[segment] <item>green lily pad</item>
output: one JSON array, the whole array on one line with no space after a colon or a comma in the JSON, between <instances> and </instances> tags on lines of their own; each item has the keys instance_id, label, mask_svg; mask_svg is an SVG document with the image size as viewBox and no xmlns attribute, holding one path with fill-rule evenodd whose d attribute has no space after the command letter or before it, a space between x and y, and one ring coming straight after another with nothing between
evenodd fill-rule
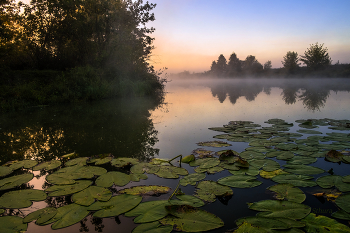
<instances>
[{"instance_id":1,"label":"green lily pad","mask_svg":"<svg viewBox=\"0 0 350 233\"><path fill-rule=\"evenodd\" d=\"M294 202L301 203L306 199L306 196L303 191L296 187L290 184L276 184L278 185L271 186L268 188L269 190L278 193L274 196L279 200L286 200Z\"/></svg>"},{"instance_id":2,"label":"green lily pad","mask_svg":"<svg viewBox=\"0 0 350 233\"><path fill-rule=\"evenodd\" d=\"M324 173L325 171L322 169L315 167L306 165L302 165L298 164L298 165L287 164L283 166L286 168L284 169L287 173L288 172L296 174L311 175Z\"/></svg>"},{"instance_id":3,"label":"green lily pad","mask_svg":"<svg viewBox=\"0 0 350 233\"><path fill-rule=\"evenodd\" d=\"M260 229L266 230L267 232L271 232L272 229L286 229L290 228L290 225L284 222L278 220L278 218L274 218L256 217L246 217L238 219L236 221L237 226L239 226L243 224L243 223L247 223L251 225Z\"/></svg>"},{"instance_id":4,"label":"green lily pad","mask_svg":"<svg viewBox=\"0 0 350 233\"><path fill-rule=\"evenodd\" d=\"M303 219L301 221L305 223L306 224L305 229L308 232L350 232L350 228L345 225L340 223L333 219L325 216L320 215L316 216L315 214L311 213Z\"/></svg>"},{"instance_id":5,"label":"green lily pad","mask_svg":"<svg viewBox=\"0 0 350 233\"><path fill-rule=\"evenodd\" d=\"M35 160L23 160L21 161L13 161L9 167L10 169L15 170L23 167L24 168L28 169L33 167L39 163Z\"/></svg>"},{"instance_id":6,"label":"green lily pad","mask_svg":"<svg viewBox=\"0 0 350 233\"><path fill-rule=\"evenodd\" d=\"M267 156L266 155L260 152L252 151L244 151L240 153L240 157L242 157L242 158L247 160L258 159L263 159Z\"/></svg>"},{"instance_id":7,"label":"green lily pad","mask_svg":"<svg viewBox=\"0 0 350 233\"><path fill-rule=\"evenodd\" d=\"M311 146L302 145L298 145L298 149L301 150L311 152L317 152L318 150L319 149Z\"/></svg>"},{"instance_id":8,"label":"green lily pad","mask_svg":"<svg viewBox=\"0 0 350 233\"><path fill-rule=\"evenodd\" d=\"M307 156L317 158L321 158L326 156L326 152L324 151L320 151L313 153Z\"/></svg>"},{"instance_id":9,"label":"green lily pad","mask_svg":"<svg viewBox=\"0 0 350 233\"><path fill-rule=\"evenodd\" d=\"M170 166L160 166L159 170L154 174L156 175L163 178L171 178L175 179L179 178L179 175L187 175L188 173L188 171L186 169L178 167Z\"/></svg>"},{"instance_id":10,"label":"green lily pad","mask_svg":"<svg viewBox=\"0 0 350 233\"><path fill-rule=\"evenodd\" d=\"M341 209L342 210L339 210L335 212L331 215L332 217L340 219L347 220L349 221L350 219L350 213L348 213L345 211Z\"/></svg>"},{"instance_id":11,"label":"green lily pad","mask_svg":"<svg viewBox=\"0 0 350 233\"><path fill-rule=\"evenodd\" d=\"M306 205L294 202L289 201L269 200L261 200L263 201L256 202L249 206L250 209L258 211L264 211L259 213L258 212L257 216L262 217L274 218L277 217L288 218L296 220L297 219L301 219L307 216L311 211L311 207L310 207Z\"/></svg>"},{"instance_id":12,"label":"green lily pad","mask_svg":"<svg viewBox=\"0 0 350 233\"><path fill-rule=\"evenodd\" d=\"M120 172L114 171L110 171L112 172L108 172L100 176L96 179L96 184L97 186L106 187L110 187L113 185L120 186L124 186L129 183L131 179L130 176L130 175Z\"/></svg>"},{"instance_id":13,"label":"green lily pad","mask_svg":"<svg viewBox=\"0 0 350 233\"><path fill-rule=\"evenodd\" d=\"M219 141L210 141L206 142L200 142L196 144L200 146L215 147L222 147L233 146L230 144L225 142Z\"/></svg>"},{"instance_id":14,"label":"green lily pad","mask_svg":"<svg viewBox=\"0 0 350 233\"><path fill-rule=\"evenodd\" d=\"M132 209L138 205L142 201L142 197L136 195L122 194L121 195L113 196L109 201L103 202L99 201L94 203L90 206L89 205L88 210L93 210L97 211L92 215L95 217L104 218L106 217L117 216L126 212Z\"/></svg>"},{"instance_id":15,"label":"green lily pad","mask_svg":"<svg viewBox=\"0 0 350 233\"><path fill-rule=\"evenodd\" d=\"M201 173L193 173L183 177L179 182L181 183L179 184L183 186L192 185L196 185L197 182L204 179L206 176L205 174Z\"/></svg>"},{"instance_id":16,"label":"green lily pad","mask_svg":"<svg viewBox=\"0 0 350 233\"><path fill-rule=\"evenodd\" d=\"M266 155L266 157L271 158L275 157L280 160L286 160L290 159L294 157L294 154L292 152L288 151L274 151L272 152L268 152Z\"/></svg>"},{"instance_id":17,"label":"green lily pad","mask_svg":"<svg viewBox=\"0 0 350 233\"><path fill-rule=\"evenodd\" d=\"M108 163L111 161L112 161L113 158L108 156L109 157L100 158L96 158L92 159L89 161L87 162L91 163L94 163L96 165L100 165Z\"/></svg>"},{"instance_id":18,"label":"green lily pad","mask_svg":"<svg viewBox=\"0 0 350 233\"><path fill-rule=\"evenodd\" d=\"M118 167L124 167L130 165L135 165L139 163L138 159L132 158L116 158L117 159L113 159L111 162L112 165Z\"/></svg>"},{"instance_id":19,"label":"green lily pad","mask_svg":"<svg viewBox=\"0 0 350 233\"><path fill-rule=\"evenodd\" d=\"M318 178L316 181L319 186L323 188L331 188L334 186L340 190L342 192L349 192L350 190L350 184L348 183L344 183L342 178L341 176L333 175L326 175L328 176L323 176Z\"/></svg>"},{"instance_id":20,"label":"green lily pad","mask_svg":"<svg viewBox=\"0 0 350 233\"><path fill-rule=\"evenodd\" d=\"M86 157L81 157L77 158L70 160L65 163L66 166L75 166L73 165L85 166L87 162L87 160L90 158Z\"/></svg>"},{"instance_id":21,"label":"green lily pad","mask_svg":"<svg viewBox=\"0 0 350 233\"><path fill-rule=\"evenodd\" d=\"M144 174L136 173L137 174L131 173L130 172L130 177L131 181L137 182L141 181L139 180L141 179L145 180L148 179L148 176Z\"/></svg>"},{"instance_id":22,"label":"green lily pad","mask_svg":"<svg viewBox=\"0 0 350 233\"><path fill-rule=\"evenodd\" d=\"M149 201L140 203L140 204L130 211L125 213L126 218L127 217L132 217L137 216L134 220L135 223L146 223L156 221L161 219L165 217L168 213L165 207L165 206L170 204L167 200L160 200L158 201Z\"/></svg>"},{"instance_id":23,"label":"green lily pad","mask_svg":"<svg viewBox=\"0 0 350 233\"><path fill-rule=\"evenodd\" d=\"M292 150L291 152L297 155L304 156L309 156L313 154L313 152L306 151L300 150Z\"/></svg>"},{"instance_id":24,"label":"green lily pad","mask_svg":"<svg viewBox=\"0 0 350 233\"><path fill-rule=\"evenodd\" d=\"M23 223L23 219L17 216L2 216L4 217L0 217L0 233L12 233L25 232L27 229L27 223Z\"/></svg>"},{"instance_id":25,"label":"green lily pad","mask_svg":"<svg viewBox=\"0 0 350 233\"><path fill-rule=\"evenodd\" d=\"M295 186L302 187L312 187L317 185L316 182L312 181L313 177L311 176L304 175L286 174L280 174L282 175L278 175L272 178L272 180L278 183L287 183L291 184Z\"/></svg>"},{"instance_id":26,"label":"green lily pad","mask_svg":"<svg viewBox=\"0 0 350 233\"><path fill-rule=\"evenodd\" d=\"M298 146L297 144L289 143L278 143L280 144L276 145L276 148L280 150L288 151L295 150L299 147Z\"/></svg>"},{"instance_id":27,"label":"green lily pad","mask_svg":"<svg viewBox=\"0 0 350 233\"><path fill-rule=\"evenodd\" d=\"M283 174L288 174L290 173L283 171L285 170L280 169L277 169L277 170L269 172L262 170L260 170L259 175L262 177L266 179L270 179L278 175Z\"/></svg>"},{"instance_id":28,"label":"green lily pad","mask_svg":"<svg viewBox=\"0 0 350 233\"><path fill-rule=\"evenodd\" d=\"M322 132L314 130L302 129L296 131L303 134L322 134Z\"/></svg>"},{"instance_id":29,"label":"green lily pad","mask_svg":"<svg viewBox=\"0 0 350 233\"><path fill-rule=\"evenodd\" d=\"M34 176L33 173L26 173L24 174L13 176L0 180L0 190L4 190L13 188L17 186L19 186L30 181Z\"/></svg>"},{"instance_id":30,"label":"green lily pad","mask_svg":"<svg viewBox=\"0 0 350 233\"><path fill-rule=\"evenodd\" d=\"M52 207L48 207L46 208L40 209L29 214L23 219L23 223L28 223L34 220L36 220L35 224L40 225L46 222L52 218L57 214L57 209Z\"/></svg>"},{"instance_id":31,"label":"green lily pad","mask_svg":"<svg viewBox=\"0 0 350 233\"><path fill-rule=\"evenodd\" d=\"M164 226L157 221L154 222L139 224L132 232L133 233L171 233L173 229L173 226L170 225Z\"/></svg>"},{"instance_id":32,"label":"green lily pad","mask_svg":"<svg viewBox=\"0 0 350 233\"><path fill-rule=\"evenodd\" d=\"M340 196L337 198L336 198L335 202L338 207L342 209L348 213L350 213L350 193L346 194L344 194Z\"/></svg>"},{"instance_id":33,"label":"green lily pad","mask_svg":"<svg viewBox=\"0 0 350 233\"><path fill-rule=\"evenodd\" d=\"M341 161L342 161L343 154L335 150L331 150L326 154L325 158L327 161L337 163Z\"/></svg>"},{"instance_id":34,"label":"green lily pad","mask_svg":"<svg viewBox=\"0 0 350 233\"><path fill-rule=\"evenodd\" d=\"M90 186L92 182L91 181L83 180L82 181L78 181L74 184L68 185L55 185L50 187L45 190L45 191L50 193L47 195L53 197L57 196L61 196L68 195L79 192L85 189Z\"/></svg>"},{"instance_id":35,"label":"green lily pad","mask_svg":"<svg viewBox=\"0 0 350 233\"><path fill-rule=\"evenodd\" d=\"M237 171L231 170L229 172L234 175L242 175L257 176L259 173L259 169L252 166L246 168L245 167L239 168L241 169Z\"/></svg>"},{"instance_id":36,"label":"green lily pad","mask_svg":"<svg viewBox=\"0 0 350 233\"><path fill-rule=\"evenodd\" d=\"M249 151L253 151L263 153L275 151L274 149L263 147L248 147L244 150Z\"/></svg>"},{"instance_id":37,"label":"green lily pad","mask_svg":"<svg viewBox=\"0 0 350 233\"><path fill-rule=\"evenodd\" d=\"M195 160L195 156L192 154L187 156L186 156L181 159L181 162L184 163L189 163Z\"/></svg>"},{"instance_id":38,"label":"green lily pad","mask_svg":"<svg viewBox=\"0 0 350 233\"><path fill-rule=\"evenodd\" d=\"M228 170L235 171L237 171L241 169L234 164L229 164L225 162L221 162L218 166Z\"/></svg>"},{"instance_id":39,"label":"green lily pad","mask_svg":"<svg viewBox=\"0 0 350 233\"><path fill-rule=\"evenodd\" d=\"M87 206L88 206L95 202L95 198L96 199L100 201L108 201L112 196L112 192L109 190L105 188L96 186L91 186L77 193L73 194L72 199L73 202L80 205Z\"/></svg>"},{"instance_id":40,"label":"green lily pad","mask_svg":"<svg viewBox=\"0 0 350 233\"><path fill-rule=\"evenodd\" d=\"M140 173L145 173L145 172L149 174L153 174L159 171L160 167L161 166L154 165L147 163L138 163L130 168L130 171L135 174Z\"/></svg>"},{"instance_id":41,"label":"green lily pad","mask_svg":"<svg viewBox=\"0 0 350 233\"><path fill-rule=\"evenodd\" d=\"M174 226L175 230L179 231L190 232L196 232L207 231L219 228L224 225L223 221L215 215L200 209L198 209L188 206L169 206L168 211L170 215L160 220L161 223L165 225L170 225Z\"/></svg>"},{"instance_id":42,"label":"green lily pad","mask_svg":"<svg viewBox=\"0 0 350 233\"><path fill-rule=\"evenodd\" d=\"M197 173L203 173L207 172L209 174L214 174L218 172L220 172L224 170L225 169L219 166L215 166L215 167L208 168L204 168L198 167L193 170Z\"/></svg>"},{"instance_id":43,"label":"green lily pad","mask_svg":"<svg viewBox=\"0 0 350 233\"><path fill-rule=\"evenodd\" d=\"M0 209L0 214L2 214L6 211L4 209Z\"/></svg>"},{"instance_id":44,"label":"green lily pad","mask_svg":"<svg viewBox=\"0 0 350 233\"><path fill-rule=\"evenodd\" d=\"M269 159L255 159L255 160L248 161L250 165L255 167L259 169L261 168L266 171L274 171L280 169L280 164L277 162L273 160Z\"/></svg>"},{"instance_id":45,"label":"green lily pad","mask_svg":"<svg viewBox=\"0 0 350 233\"><path fill-rule=\"evenodd\" d=\"M198 159L189 163L190 166L199 166L201 168L210 168L216 166L220 163L220 160L217 158L201 158L203 159Z\"/></svg>"},{"instance_id":46,"label":"green lily pad","mask_svg":"<svg viewBox=\"0 0 350 233\"><path fill-rule=\"evenodd\" d=\"M13 170L9 167L4 166L0 166L0 177L5 176L11 173L12 173Z\"/></svg>"},{"instance_id":47,"label":"green lily pad","mask_svg":"<svg viewBox=\"0 0 350 233\"><path fill-rule=\"evenodd\" d=\"M233 191L229 187L222 185L219 184L213 181L201 181L197 186L196 192L194 196L195 196L205 201L209 202L213 202L216 200L216 196L229 196L233 195Z\"/></svg>"},{"instance_id":48,"label":"green lily pad","mask_svg":"<svg viewBox=\"0 0 350 233\"><path fill-rule=\"evenodd\" d=\"M317 161L317 159L313 157L301 156L294 156L293 158L287 161L287 164L296 165L302 165L309 164L313 163Z\"/></svg>"},{"instance_id":49,"label":"green lily pad","mask_svg":"<svg viewBox=\"0 0 350 233\"><path fill-rule=\"evenodd\" d=\"M60 166L61 166L61 161L57 160L52 160L50 161L44 162L40 164L39 164L34 167L33 168L34 171L43 170L48 170L46 171L52 170Z\"/></svg>"},{"instance_id":50,"label":"green lily pad","mask_svg":"<svg viewBox=\"0 0 350 233\"><path fill-rule=\"evenodd\" d=\"M129 188L124 189L119 191L119 193L124 194L136 195L140 195L144 196L145 195L153 196L158 196L161 194L165 194L169 192L170 190L170 188L166 186L149 185L147 186L137 186Z\"/></svg>"},{"instance_id":51,"label":"green lily pad","mask_svg":"<svg viewBox=\"0 0 350 233\"><path fill-rule=\"evenodd\" d=\"M350 175L349 175L342 177L342 181L348 183L350 183Z\"/></svg>"},{"instance_id":52,"label":"green lily pad","mask_svg":"<svg viewBox=\"0 0 350 233\"><path fill-rule=\"evenodd\" d=\"M171 205L189 205L193 207L201 207L205 205L205 203L200 199L191 195L186 195L182 194L184 195L176 195L176 197L181 201L177 202L175 202L179 200L170 200Z\"/></svg>"},{"instance_id":53,"label":"green lily pad","mask_svg":"<svg viewBox=\"0 0 350 233\"><path fill-rule=\"evenodd\" d=\"M64 228L75 224L79 222L85 218L90 212L88 211L87 207L83 206L74 203L72 204L64 205L64 206L57 208L57 214L46 222L44 222L40 225L45 225L53 223L55 223L50 227L54 230Z\"/></svg>"},{"instance_id":54,"label":"green lily pad","mask_svg":"<svg viewBox=\"0 0 350 233\"><path fill-rule=\"evenodd\" d=\"M29 189L25 189L23 190L11 191L4 194L0 197L0 207L3 208L19 209L28 207L32 205L32 201L40 201L45 200L47 196L45 192L41 190Z\"/></svg>"},{"instance_id":55,"label":"green lily pad","mask_svg":"<svg viewBox=\"0 0 350 233\"><path fill-rule=\"evenodd\" d=\"M268 233L268 231L263 229L264 228L258 227L256 227L250 224L251 223L244 222L232 233L248 233L246 232L253 233Z\"/></svg>"},{"instance_id":56,"label":"green lily pad","mask_svg":"<svg viewBox=\"0 0 350 233\"><path fill-rule=\"evenodd\" d=\"M217 182L222 185L225 185L230 187L239 188L250 188L258 186L262 184L262 182L257 180L256 181L256 177L247 175L233 175L231 176L225 177L218 180Z\"/></svg>"}]
</instances>

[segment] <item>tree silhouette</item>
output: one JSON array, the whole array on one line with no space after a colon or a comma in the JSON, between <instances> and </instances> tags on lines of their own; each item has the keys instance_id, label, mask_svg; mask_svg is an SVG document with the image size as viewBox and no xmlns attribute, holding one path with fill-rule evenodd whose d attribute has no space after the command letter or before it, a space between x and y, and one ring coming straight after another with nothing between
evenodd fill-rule
<instances>
[{"instance_id":1,"label":"tree silhouette","mask_svg":"<svg viewBox=\"0 0 350 233\"><path fill-rule=\"evenodd\" d=\"M233 77L238 75L241 74L242 70L242 61L240 61L235 53L232 53L230 56L229 61L227 67L227 72L228 76Z\"/></svg>"},{"instance_id":2,"label":"tree silhouette","mask_svg":"<svg viewBox=\"0 0 350 233\"><path fill-rule=\"evenodd\" d=\"M293 73L298 69L300 64L298 62L299 60L297 52L294 52L288 51L286 55L283 58L283 59L282 63L284 67L288 73Z\"/></svg>"},{"instance_id":3,"label":"tree silhouette","mask_svg":"<svg viewBox=\"0 0 350 233\"><path fill-rule=\"evenodd\" d=\"M243 68L246 74L255 74L261 72L263 69L263 67L253 55L248 55L245 60L244 63Z\"/></svg>"},{"instance_id":4,"label":"tree silhouette","mask_svg":"<svg viewBox=\"0 0 350 233\"><path fill-rule=\"evenodd\" d=\"M218 58L217 63L216 61L217 67L217 75L220 77L224 76L225 75L226 75L227 66L227 62L225 57L221 54Z\"/></svg>"},{"instance_id":5,"label":"tree silhouette","mask_svg":"<svg viewBox=\"0 0 350 233\"><path fill-rule=\"evenodd\" d=\"M315 70L316 69L323 68L331 64L331 59L328 53L328 49L323 47L324 44L318 44L318 42L314 44L311 44L309 48L305 52L303 57L302 55L300 60L304 62L307 66L307 67Z\"/></svg>"}]
</instances>

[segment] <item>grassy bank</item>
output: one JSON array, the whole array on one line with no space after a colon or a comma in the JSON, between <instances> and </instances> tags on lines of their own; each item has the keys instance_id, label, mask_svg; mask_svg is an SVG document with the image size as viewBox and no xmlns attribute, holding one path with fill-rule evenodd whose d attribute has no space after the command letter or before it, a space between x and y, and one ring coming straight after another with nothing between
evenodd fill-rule
<instances>
[{"instance_id":1,"label":"grassy bank","mask_svg":"<svg viewBox=\"0 0 350 233\"><path fill-rule=\"evenodd\" d=\"M12 111L35 106L86 101L90 101L114 97L147 96L153 96L156 98L162 98L164 86L164 80L160 79L157 75L150 73L145 73L136 77L124 77L121 75L115 75L105 72L104 70L87 66L72 69L68 71L38 70L27 70L21 71L3 70L0 85L0 112Z\"/></svg>"}]
</instances>

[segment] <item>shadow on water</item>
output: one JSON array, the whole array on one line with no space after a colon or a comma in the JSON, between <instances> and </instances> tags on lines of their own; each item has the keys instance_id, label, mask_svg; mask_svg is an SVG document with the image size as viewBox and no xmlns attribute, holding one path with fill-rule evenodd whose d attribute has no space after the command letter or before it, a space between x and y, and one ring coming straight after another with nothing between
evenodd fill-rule
<instances>
[{"instance_id":1,"label":"shadow on water","mask_svg":"<svg viewBox=\"0 0 350 233\"><path fill-rule=\"evenodd\" d=\"M156 103L150 99L140 98L135 99L109 100L96 103L54 107L48 107L24 112L7 114L0 117L0 126L1 130L0 139L0 144L1 164L11 160L34 159L41 161L49 160L57 158L65 154L75 152L82 156L91 156L109 152L115 156L134 157L142 160L146 160L151 158L158 153L158 149L152 147L158 141L157 134L152 121L149 117L150 115L149 111L155 109L159 103Z\"/></svg>"}]
</instances>

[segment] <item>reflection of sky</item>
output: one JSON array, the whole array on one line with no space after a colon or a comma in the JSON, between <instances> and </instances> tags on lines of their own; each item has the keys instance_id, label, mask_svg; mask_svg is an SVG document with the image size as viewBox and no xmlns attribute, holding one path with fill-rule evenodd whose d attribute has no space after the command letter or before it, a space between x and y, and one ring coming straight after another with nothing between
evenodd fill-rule
<instances>
[{"instance_id":1,"label":"reflection of sky","mask_svg":"<svg viewBox=\"0 0 350 233\"><path fill-rule=\"evenodd\" d=\"M314 0L306 1L242 1L222 0L218 1L202 0L180 0L176 1L166 0L153 0L157 5L154 11L157 20L150 24L157 29L154 35L156 48L153 59L157 68L167 66L173 72L186 70L195 71L201 71L208 70L212 61L222 54L228 59L231 53L235 52L242 61L249 55L255 55L259 62L263 64L268 60L272 61L273 67L282 67L281 61L287 51L296 51L301 56L309 45L317 42L323 43L328 47L330 56L334 62L350 63L350 16L348 12L350 2L346 0L328 1L318 1Z\"/></svg>"}]
</instances>

